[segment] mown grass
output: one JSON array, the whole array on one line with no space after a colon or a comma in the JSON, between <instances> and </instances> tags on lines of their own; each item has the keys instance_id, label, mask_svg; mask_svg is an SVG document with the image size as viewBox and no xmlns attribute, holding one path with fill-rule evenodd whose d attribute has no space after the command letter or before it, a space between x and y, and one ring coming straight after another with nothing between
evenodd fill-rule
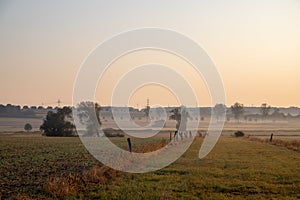
<instances>
[{"instance_id":1,"label":"mown grass","mask_svg":"<svg viewBox=\"0 0 300 200\"><path fill-rule=\"evenodd\" d=\"M214 150L209 156L202 160L197 159L198 150L201 140L197 140L188 152L176 162L168 167L153 173L138 175L130 175L127 179L121 176L111 190L98 193L98 197L102 197L107 195L119 199L221 199L226 199L230 198L235 199L269 199L273 198L282 199L296 199L300 197L300 182L299 167L300 165L299 154L283 148L278 148L274 146L269 146L259 143L254 143L240 139L232 138L222 138Z\"/></svg>"},{"instance_id":2,"label":"mown grass","mask_svg":"<svg viewBox=\"0 0 300 200\"><path fill-rule=\"evenodd\" d=\"M0 137L1 162L0 167L0 185L2 198L38 198L93 199L300 199L300 154L283 147L236 138L222 137L211 153L202 160L198 159L198 152L203 139L197 138L188 151L174 163L167 167L155 172L143 174L133 174L117 172L120 174L104 179L103 166L94 159L85 149L78 138L57 138L35 137L30 138L22 137L7 137ZM133 140L133 146L137 152L149 151L150 146L146 143L137 144L139 140ZM59 184L68 183L71 191L59 193ZM113 138L114 142L126 148L126 138ZM155 149L161 139L155 139ZM78 189L71 188L78 183Z\"/></svg>"}]
</instances>

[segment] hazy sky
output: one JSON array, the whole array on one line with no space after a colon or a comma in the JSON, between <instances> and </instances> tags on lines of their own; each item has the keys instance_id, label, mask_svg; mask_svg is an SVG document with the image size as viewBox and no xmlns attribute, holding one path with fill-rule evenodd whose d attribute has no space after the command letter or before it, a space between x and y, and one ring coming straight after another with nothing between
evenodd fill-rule
<instances>
[{"instance_id":1,"label":"hazy sky","mask_svg":"<svg viewBox=\"0 0 300 200\"><path fill-rule=\"evenodd\" d=\"M228 106L237 101L249 105L259 105L266 102L274 106L300 106L300 0L256 0L242 1L238 0L210 1L177 1L173 0L155 1L120 1L111 0L107 1L28 1L0 0L0 64L1 68L0 81L0 103L4 104L9 103L25 105L51 104L59 99L66 104L71 104L74 80L81 64L91 50L99 43L117 33L139 27L158 27L172 29L188 36L202 46L215 63L223 79ZM164 97L164 89L150 86L137 90L130 100L130 105L144 107L148 96L153 104L177 104L169 90ZM97 97L101 104L109 104L109 100L103 94L109 93L109 84L104 82L99 88L106 88L97 93ZM210 101L204 89L199 85L199 95L202 105L209 105ZM166 60L167 55L161 55L161 60ZM158 57L151 54L148 59L152 57Z\"/></svg>"}]
</instances>

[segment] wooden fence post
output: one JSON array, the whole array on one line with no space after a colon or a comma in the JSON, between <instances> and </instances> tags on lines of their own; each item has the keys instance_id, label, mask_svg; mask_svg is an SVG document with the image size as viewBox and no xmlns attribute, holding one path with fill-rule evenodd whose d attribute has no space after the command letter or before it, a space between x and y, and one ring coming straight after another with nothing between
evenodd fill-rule
<instances>
[{"instance_id":1,"label":"wooden fence post","mask_svg":"<svg viewBox=\"0 0 300 200\"><path fill-rule=\"evenodd\" d=\"M127 140L129 148L130 154L132 151L132 146L130 138L127 138Z\"/></svg>"},{"instance_id":2,"label":"wooden fence post","mask_svg":"<svg viewBox=\"0 0 300 200\"><path fill-rule=\"evenodd\" d=\"M273 138L273 133L271 133L270 140L271 143Z\"/></svg>"}]
</instances>

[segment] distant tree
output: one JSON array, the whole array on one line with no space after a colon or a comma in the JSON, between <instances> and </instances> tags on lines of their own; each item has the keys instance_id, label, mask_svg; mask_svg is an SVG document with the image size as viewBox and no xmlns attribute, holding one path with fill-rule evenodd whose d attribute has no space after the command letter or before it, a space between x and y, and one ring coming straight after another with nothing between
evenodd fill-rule
<instances>
[{"instance_id":1,"label":"distant tree","mask_svg":"<svg viewBox=\"0 0 300 200\"><path fill-rule=\"evenodd\" d=\"M280 109L276 107L272 110L274 110L273 113L273 114L276 113L274 114L280 113Z\"/></svg>"},{"instance_id":2,"label":"distant tree","mask_svg":"<svg viewBox=\"0 0 300 200\"><path fill-rule=\"evenodd\" d=\"M45 108L42 106L38 106L37 110L38 109L39 110L43 110Z\"/></svg>"},{"instance_id":3,"label":"distant tree","mask_svg":"<svg viewBox=\"0 0 300 200\"><path fill-rule=\"evenodd\" d=\"M164 113L165 115L164 110L164 109L160 107L159 107L155 109L155 113L158 118L158 119L162 119L163 116L164 118Z\"/></svg>"},{"instance_id":4,"label":"distant tree","mask_svg":"<svg viewBox=\"0 0 300 200\"><path fill-rule=\"evenodd\" d=\"M7 104L5 108L5 111L11 113L15 111L15 109L13 105L11 104Z\"/></svg>"},{"instance_id":5,"label":"distant tree","mask_svg":"<svg viewBox=\"0 0 300 200\"><path fill-rule=\"evenodd\" d=\"M186 111L186 107L182 106L181 109L181 120L180 124L179 131L186 131L187 123L189 117L190 119L190 116L187 110Z\"/></svg>"},{"instance_id":6,"label":"distant tree","mask_svg":"<svg viewBox=\"0 0 300 200\"><path fill-rule=\"evenodd\" d=\"M35 110L38 108L35 106L31 106L30 109Z\"/></svg>"},{"instance_id":7,"label":"distant tree","mask_svg":"<svg viewBox=\"0 0 300 200\"><path fill-rule=\"evenodd\" d=\"M217 119L218 122L221 116L222 117L224 118L226 113L226 106L223 104L216 104L213 109L213 112Z\"/></svg>"},{"instance_id":8,"label":"distant tree","mask_svg":"<svg viewBox=\"0 0 300 200\"><path fill-rule=\"evenodd\" d=\"M173 113L170 117L170 119L172 119L176 120L177 124L176 122L176 130L179 131L186 131L186 127L188 118L190 118L189 113L187 112L185 107L183 106L179 107L181 108L176 108L170 112Z\"/></svg>"},{"instance_id":9,"label":"distant tree","mask_svg":"<svg viewBox=\"0 0 300 200\"><path fill-rule=\"evenodd\" d=\"M4 105L0 104L0 114L6 111L6 107Z\"/></svg>"},{"instance_id":10,"label":"distant tree","mask_svg":"<svg viewBox=\"0 0 300 200\"><path fill-rule=\"evenodd\" d=\"M11 116L15 116L16 115L20 112L21 108L22 107L10 104L7 104L4 109L3 111L7 113L7 114Z\"/></svg>"},{"instance_id":11,"label":"distant tree","mask_svg":"<svg viewBox=\"0 0 300 200\"><path fill-rule=\"evenodd\" d=\"M263 117L265 120L268 116L271 109L271 106L270 106L265 103L263 103L260 108L260 111L263 116Z\"/></svg>"},{"instance_id":12,"label":"distant tree","mask_svg":"<svg viewBox=\"0 0 300 200\"><path fill-rule=\"evenodd\" d=\"M24 127L24 130L28 132L32 130L32 125L28 123L26 123Z\"/></svg>"},{"instance_id":13,"label":"distant tree","mask_svg":"<svg viewBox=\"0 0 300 200\"><path fill-rule=\"evenodd\" d=\"M179 128L180 123L181 119L181 116L179 108L174 108L176 109L171 110L171 114L172 113L169 118L176 121L177 122L176 125L176 130L180 129Z\"/></svg>"},{"instance_id":14,"label":"distant tree","mask_svg":"<svg viewBox=\"0 0 300 200\"><path fill-rule=\"evenodd\" d=\"M72 109L69 107L65 107L61 108L58 108L56 112L50 111L49 110L46 117L47 118L43 120L43 124L40 126L40 130L44 132L42 133L47 136L64 136L62 137L69 136L74 136L76 135L75 126L71 123L72 117Z\"/></svg>"},{"instance_id":15,"label":"distant tree","mask_svg":"<svg viewBox=\"0 0 300 200\"><path fill-rule=\"evenodd\" d=\"M22 110L21 109L21 107L22 106L19 105L15 106L15 109L18 111Z\"/></svg>"},{"instance_id":16,"label":"distant tree","mask_svg":"<svg viewBox=\"0 0 300 200\"><path fill-rule=\"evenodd\" d=\"M22 109L25 110L29 110L29 108L26 104L25 107L24 105Z\"/></svg>"},{"instance_id":17,"label":"distant tree","mask_svg":"<svg viewBox=\"0 0 300 200\"><path fill-rule=\"evenodd\" d=\"M77 107L77 114L80 120L80 122L86 126L86 131L84 134L87 136L91 136L97 134L95 135L99 136L99 129L101 125L100 114L100 109L101 109L98 103L90 102L81 102Z\"/></svg>"},{"instance_id":18,"label":"distant tree","mask_svg":"<svg viewBox=\"0 0 300 200\"><path fill-rule=\"evenodd\" d=\"M53 110L53 107L52 106L48 106L47 109L48 110Z\"/></svg>"},{"instance_id":19,"label":"distant tree","mask_svg":"<svg viewBox=\"0 0 300 200\"><path fill-rule=\"evenodd\" d=\"M240 117L242 116L244 112L244 108L243 104L241 104L237 102L235 104L231 106L231 110L233 114L235 119L239 121Z\"/></svg>"}]
</instances>

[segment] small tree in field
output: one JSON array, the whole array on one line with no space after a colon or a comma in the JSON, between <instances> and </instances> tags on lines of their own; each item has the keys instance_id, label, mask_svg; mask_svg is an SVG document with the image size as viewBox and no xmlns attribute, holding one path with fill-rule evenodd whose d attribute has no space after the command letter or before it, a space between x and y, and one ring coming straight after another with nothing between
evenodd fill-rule
<instances>
[{"instance_id":1,"label":"small tree in field","mask_svg":"<svg viewBox=\"0 0 300 200\"><path fill-rule=\"evenodd\" d=\"M24 127L24 130L28 132L32 130L32 125L28 123L26 123Z\"/></svg>"}]
</instances>

